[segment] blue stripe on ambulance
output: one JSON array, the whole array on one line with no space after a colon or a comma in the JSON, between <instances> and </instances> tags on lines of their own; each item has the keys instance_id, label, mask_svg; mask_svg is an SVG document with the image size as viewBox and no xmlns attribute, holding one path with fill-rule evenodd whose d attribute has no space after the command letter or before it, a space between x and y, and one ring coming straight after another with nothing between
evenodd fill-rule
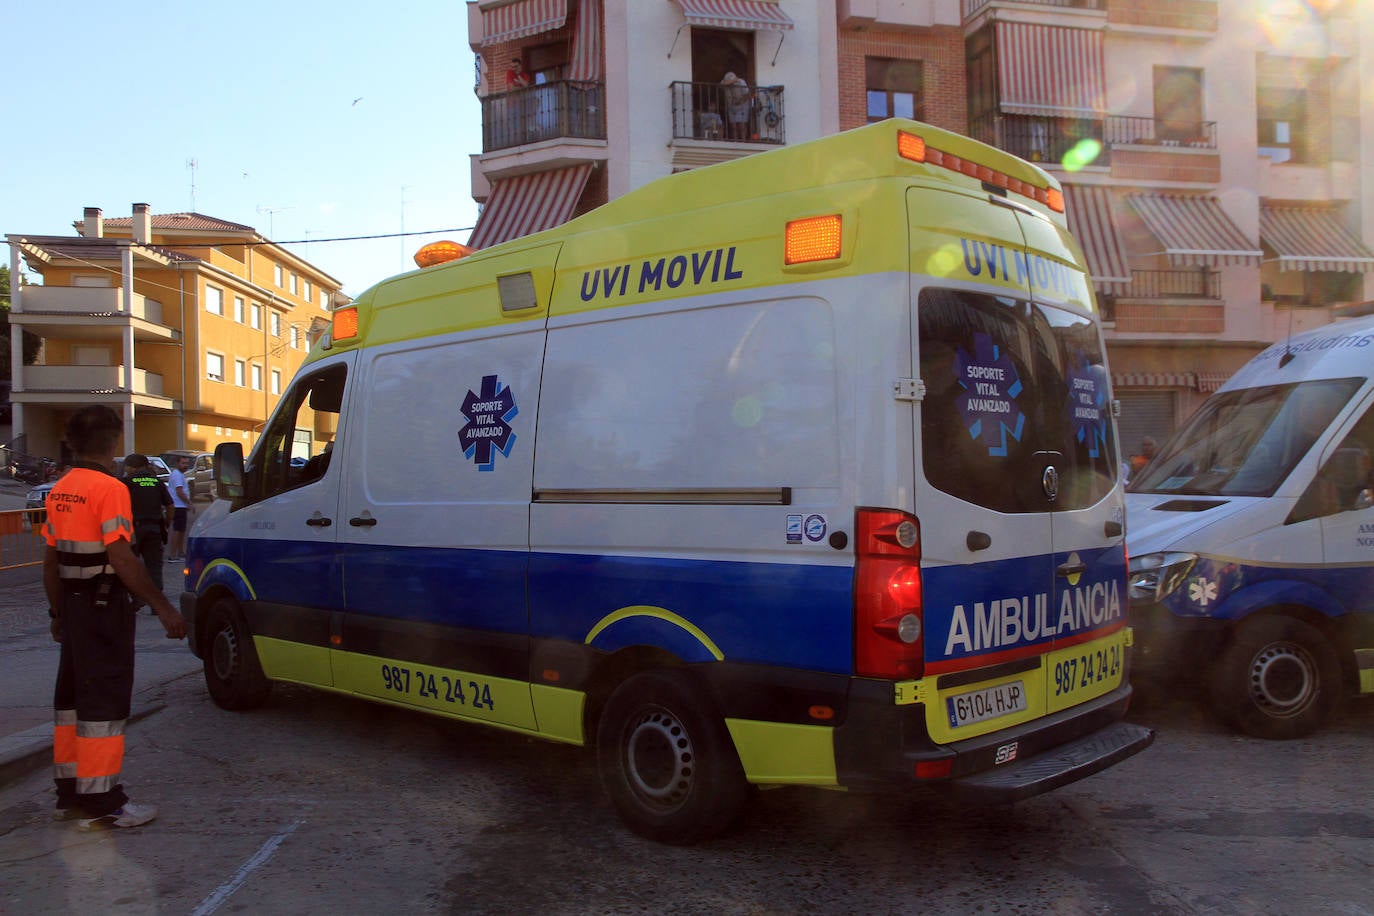
<instances>
[{"instance_id":1,"label":"blue stripe on ambulance","mask_svg":"<svg viewBox=\"0 0 1374 916\"><path fill-rule=\"evenodd\" d=\"M1330 565L1288 566L1240 563L1235 560L1200 556L1184 583L1162 602L1172 613L1184 618L1209 618L1225 620L1240 620L1255 610L1287 604L1310 607L1332 619L1370 608L1371 595L1374 591L1374 567L1367 565L1337 566Z\"/></svg>"},{"instance_id":2,"label":"blue stripe on ambulance","mask_svg":"<svg viewBox=\"0 0 1374 916\"><path fill-rule=\"evenodd\" d=\"M595 627L613 612L632 607L660 608L695 626L726 659L836 673L852 672L852 571L851 567L658 558L570 555L511 551L319 544L317 550L338 549L346 574L345 613L458 627L474 633L526 634L584 644ZM590 646L610 652L643 639L688 661L715 660L710 648L687 630L650 613L631 616L601 630ZM301 599L300 571L282 557L299 556L310 544L246 539L235 543L262 603L280 595Z\"/></svg>"}]
</instances>

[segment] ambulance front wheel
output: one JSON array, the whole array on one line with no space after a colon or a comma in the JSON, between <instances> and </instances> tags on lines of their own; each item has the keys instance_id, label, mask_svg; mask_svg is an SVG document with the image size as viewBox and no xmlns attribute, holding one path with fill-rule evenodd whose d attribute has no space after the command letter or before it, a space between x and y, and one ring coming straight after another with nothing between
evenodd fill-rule
<instances>
[{"instance_id":1,"label":"ambulance front wheel","mask_svg":"<svg viewBox=\"0 0 1374 916\"><path fill-rule=\"evenodd\" d=\"M669 670L646 671L628 679L612 693L603 711L597 732L598 762L602 783L622 820L639 835L661 842L684 846L727 831L739 815L750 791L728 732L712 701L684 672Z\"/></svg>"},{"instance_id":2,"label":"ambulance front wheel","mask_svg":"<svg viewBox=\"0 0 1374 916\"><path fill-rule=\"evenodd\" d=\"M225 710L247 710L261 705L270 693L271 683L263 672L242 610L234 600L228 597L219 599L211 606L206 619L206 634L203 667L206 684L213 701Z\"/></svg>"},{"instance_id":3,"label":"ambulance front wheel","mask_svg":"<svg viewBox=\"0 0 1374 916\"><path fill-rule=\"evenodd\" d=\"M1268 616L1252 619L1240 625L1212 671L1210 689L1212 705L1219 717L1244 733L1261 738L1281 740L1302 737L1317 729L1332 714L1341 696L1340 662L1332 645L1318 629L1292 617Z\"/></svg>"}]
</instances>

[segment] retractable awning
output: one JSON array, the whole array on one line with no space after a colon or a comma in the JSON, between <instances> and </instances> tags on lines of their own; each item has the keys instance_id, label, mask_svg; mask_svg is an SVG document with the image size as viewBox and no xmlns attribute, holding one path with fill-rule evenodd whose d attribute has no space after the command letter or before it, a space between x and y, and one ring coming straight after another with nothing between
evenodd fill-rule
<instances>
[{"instance_id":1,"label":"retractable awning","mask_svg":"<svg viewBox=\"0 0 1374 916\"><path fill-rule=\"evenodd\" d=\"M683 10L688 26L751 30L773 30L782 31L794 29L794 22L775 3L768 0L675 0Z\"/></svg>"},{"instance_id":2,"label":"retractable awning","mask_svg":"<svg viewBox=\"0 0 1374 916\"><path fill-rule=\"evenodd\" d=\"M1012 21L997 21L996 26L1000 110L1013 114L1084 118L1101 117L1105 109L1105 73L1102 31L1032 24Z\"/></svg>"},{"instance_id":3,"label":"retractable awning","mask_svg":"<svg viewBox=\"0 0 1374 916\"><path fill-rule=\"evenodd\" d=\"M589 163L572 167L528 174L506 179L497 180L467 243L472 248L481 249L515 238L561 225L571 218L593 168Z\"/></svg>"},{"instance_id":4,"label":"retractable awning","mask_svg":"<svg viewBox=\"0 0 1374 916\"><path fill-rule=\"evenodd\" d=\"M1297 206L1262 205L1260 215L1261 241L1276 253L1280 271L1320 271L1369 272L1374 269L1374 253L1353 233L1340 222L1337 213L1329 208Z\"/></svg>"},{"instance_id":5,"label":"retractable awning","mask_svg":"<svg viewBox=\"0 0 1374 916\"><path fill-rule=\"evenodd\" d=\"M1196 374L1185 372L1136 372L1132 373L1113 373L1113 388L1136 387L1160 388L1167 387L1177 387L1194 388L1196 383Z\"/></svg>"},{"instance_id":6,"label":"retractable awning","mask_svg":"<svg viewBox=\"0 0 1374 916\"><path fill-rule=\"evenodd\" d=\"M1107 188L1065 184L1066 212L1070 230L1083 249L1094 285L1103 292L1122 292L1132 279L1127 252L1111 216L1109 194Z\"/></svg>"},{"instance_id":7,"label":"retractable awning","mask_svg":"<svg viewBox=\"0 0 1374 916\"><path fill-rule=\"evenodd\" d=\"M601 0L580 0L572 45L572 56L567 75L568 80L578 82L600 82L604 76L601 60L602 52L602 29Z\"/></svg>"},{"instance_id":8,"label":"retractable awning","mask_svg":"<svg viewBox=\"0 0 1374 916\"><path fill-rule=\"evenodd\" d=\"M563 26L567 18L567 0L515 0L514 3L482 10L483 37L481 43L483 48L550 31Z\"/></svg>"},{"instance_id":9,"label":"retractable awning","mask_svg":"<svg viewBox=\"0 0 1374 916\"><path fill-rule=\"evenodd\" d=\"M1132 194L1126 198L1150 231L1163 245L1171 266L1219 267L1232 265L1259 266L1263 252L1231 221L1215 198L1203 196Z\"/></svg>"}]
</instances>

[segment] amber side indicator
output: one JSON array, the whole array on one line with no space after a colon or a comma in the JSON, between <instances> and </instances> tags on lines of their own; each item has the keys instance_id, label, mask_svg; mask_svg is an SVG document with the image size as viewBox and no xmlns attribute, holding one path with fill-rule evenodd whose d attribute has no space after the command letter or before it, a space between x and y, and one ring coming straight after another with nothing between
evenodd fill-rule
<instances>
[{"instance_id":1,"label":"amber side indicator","mask_svg":"<svg viewBox=\"0 0 1374 916\"><path fill-rule=\"evenodd\" d=\"M839 213L789 221L785 228L785 264L791 265L839 258L842 250L842 221Z\"/></svg>"},{"instance_id":2,"label":"amber side indicator","mask_svg":"<svg viewBox=\"0 0 1374 916\"><path fill-rule=\"evenodd\" d=\"M352 338L358 336L359 326L359 318L357 308L340 310L333 313L332 339L336 341Z\"/></svg>"}]
</instances>

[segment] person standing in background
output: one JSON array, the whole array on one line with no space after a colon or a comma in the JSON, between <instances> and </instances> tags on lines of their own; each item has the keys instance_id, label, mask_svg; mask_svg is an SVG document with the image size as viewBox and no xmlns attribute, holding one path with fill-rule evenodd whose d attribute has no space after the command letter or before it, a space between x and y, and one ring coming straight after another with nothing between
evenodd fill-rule
<instances>
[{"instance_id":1,"label":"person standing in background","mask_svg":"<svg viewBox=\"0 0 1374 916\"><path fill-rule=\"evenodd\" d=\"M174 501L168 489L151 470L147 457L140 453L131 453L124 459L125 481L130 493L134 534L132 545L159 591L163 590L163 547L167 543L169 528L173 520ZM134 611L143 605L135 600Z\"/></svg>"},{"instance_id":2,"label":"person standing in background","mask_svg":"<svg viewBox=\"0 0 1374 916\"><path fill-rule=\"evenodd\" d=\"M183 456L177 459L171 471L168 485L174 504L172 530L167 560L173 562L184 560L188 517L191 503L185 475L185 471L189 465L189 459Z\"/></svg>"}]
</instances>

